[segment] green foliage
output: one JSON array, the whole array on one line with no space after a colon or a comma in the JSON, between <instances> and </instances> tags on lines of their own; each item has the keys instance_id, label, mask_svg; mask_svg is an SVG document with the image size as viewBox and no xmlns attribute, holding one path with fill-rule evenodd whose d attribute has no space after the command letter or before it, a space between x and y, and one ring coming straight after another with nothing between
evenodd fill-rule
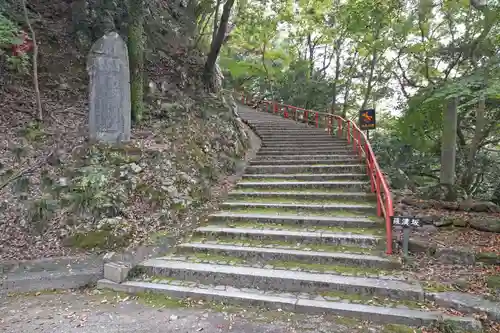
<instances>
[{"instance_id":1,"label":"green foliage","mask_svg":"<svg viewBox=\"0 0 500 333\"><path fill-rule=\"evenodd\" d=\"M19 32L19 29L16 24L0 13L0 50L2 49L4 50L8 48L12 45L22 43L18 36Z\"/></svg>"},{"instance_id":2,"label":"green foliage","mask_svg":"<svg viewBox=\"0 0 500 333\"><path fill-rule=\"evenodd\" d=\"M454 96L458 97L458 132L456 172L456 185L460 193L490 200L499 187L494 175L498 174L500 134L500 128L497 124L500 111L500 63L498 53L500 46L500 29L498 10L493 7L480 10L471 9L469 1L447 1L437 4L427 0L414 2L386 1L379 0L370 2L359 0L335 1L314 0L293 2L287 1L264 2L240 8L236 20L238 24L222 54L220 63L225 70L226 86L257 96L312 110L323 111L333 110L355 120L359 108L379 104L379 100L398 99L399 118L386 117L378 107L378 127L371 139L381 165L390 178L393 187L425 191L438 183L441 166L441 141L445 101ZM478 130L476 113L481 101L485 101L484 128Z\"/></svg>"},{"instance_id":3,"label":"green foliage","mask_svg":"<svg viewBox=\"0 0 500 333\"><path fill-rule=\"evenodd\" d=\"M29 71L30 61L29 56L26 54L15 56L9 54L12 45L20 44L22 41L19 37L20 31L16 24L0 13L0 62L4 57L8 69L16 72L25 74Z\"/></svg>"}]
</instances>

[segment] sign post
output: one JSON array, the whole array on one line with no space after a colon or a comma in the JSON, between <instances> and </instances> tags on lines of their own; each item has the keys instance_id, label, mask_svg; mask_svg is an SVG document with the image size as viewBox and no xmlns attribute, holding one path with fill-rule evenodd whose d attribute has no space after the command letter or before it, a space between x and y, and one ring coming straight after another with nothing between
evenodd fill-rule
<instances>
[{"instance_id":1,"label":"sign post","mask_svg":"<svg viewBox=\"0 0 500 333\"><path fill-rule=\"evenodd\" d=\"M376 127L376 122L375 109L367 109L365 110L360 110L359 115L359 128L362 130L366 130L367 139L369 140L369 130L377 128Z\"/></svg>"},{"instance_id":2,"label":"sign post","mask_svg":"<svg viewBox=\"0 0 500 333\"><path fill-rule=\"evenodd\" d=\"M401 226L403 229L403 252L405 257L408 257L409 249L408 250L409 244L409 240L410 232L412 228L420 228L423 224L421 219L416 217L400 216L391 217L392 226Z\"/></svg>"}]
</instances>

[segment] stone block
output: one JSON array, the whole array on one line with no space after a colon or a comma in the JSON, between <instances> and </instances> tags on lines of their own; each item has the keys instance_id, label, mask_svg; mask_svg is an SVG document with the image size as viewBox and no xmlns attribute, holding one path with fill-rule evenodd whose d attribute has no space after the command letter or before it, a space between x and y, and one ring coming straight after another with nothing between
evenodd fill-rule
<instances>
[{"instance_id":1,"label":"stone block","mask_svg":"<svg viewBox=\"0 0 500 333\"><path fill-rule=\"evenodd\" d=\"M111 262L109 262L104 264L104 278L113 282L117 283L121 283L126 280L128 274L132 267L130 264Z\"/></svg>"}]
</instances>

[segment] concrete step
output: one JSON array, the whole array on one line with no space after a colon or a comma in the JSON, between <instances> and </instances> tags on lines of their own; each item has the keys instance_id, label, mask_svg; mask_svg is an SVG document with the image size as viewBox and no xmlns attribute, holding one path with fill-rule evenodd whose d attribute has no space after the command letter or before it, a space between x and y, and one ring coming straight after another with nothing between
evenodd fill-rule
<instances>
[{"instance_id":1,"label":"concrete step","mask_svg":"<svg viewBox=\"0 0 500 333\"><path fill-rule=\"evenodd\" d=\"M241 258L250 263L267 262L276 260L281 261L289 261L328 265L339 265L358 266L385 269L390 269L401 268L401 263L384 257L373 255L354 253L348 253L349 249L342 252L330 252L310 251L280 248L256 247L219 244L191 243L180 244L176 248L176 253L183 254L195 253L212 254L219 256L236 257Z\"/></svg>"},{"instance_id":2,"label":"concrete step","mask_svg":"<svg viewBox=\"0 0 500 333\"><path fill-rule=\"evenodd\" d=\"M354 150L352 146L348 146L344 144L326 143L300 143L292 144L280 142L278 143L261 143L261 149L270 150L276 150L283 149L290 150L297 149L302 150L327 149L335 151L345 150L352 151Z\"/></svg>"},{"instance_id":3,"label":"concrete step","mask_svg":"<svg viewBox=\"0 0 500 333\"><path fill-rule=\"evenodd\" d=\"M219 240L223 238L236 239L281 241L308 244L325 244L333 246L349 246L353 245L361 247L372 247L382 243L383 241L382 237L366 234L340 233L321 231L305 231L283 230L263 229L241 228L235 228L214 225L196 228L193 235L204 237L208 240Z\"/></svg>"},{"instance_id":4,"label":"concrete step","mask_svg":"<svg viewBox=\"0 0 500 333\"><path fill-rule=\"evenodd\" d=\"M306 163L314 165L341 165L345 164L350 165L355 164L359 164L360 160L358 156L350 155L266 155L262 156L258 156L253 159L248 163L251 165L295 165L297 164L302 165Z\"/></svg>"},{"instance_id":5,"label":"concrete step","mask_svg":"<svg viewBox=\"0 0 500 333\"><path fill-rule=\"evenodd\" d=\"M256 131L260 134L273 135L278 135L276 136L285 135L309 135L309 134L313 135L317 135L330 136L326 130L318 128L312 127L297 128L293 128L282 130L265 128L257 126L254 126Z\"/></svg>"},{"instance_id":6,"label":"concrete step","mask_svg":"<svg viewBox=\"0 0 500 333\"><path fill-rule=\"evenodd\" d=\"M289 155L321 155L330 154L347 155L359 158L356 152L347 150L343 151L325 150L303 150L295 151L297 150L292 151L272 150L264 150L258 152L256 157L259 158L270 155L278 156Z\"/></svg>"},{"instance_id":7,"label":"concrete step","mask_svg":"<svg viewBox=\"0 0 500 333\"><path fill-rule=\"evenodd\" d=\"M277 210L284 209L307 212L314 212L325 213L329 212L331 213L347 211L349 212L364 213L376 213L376 207L372 204L350 203L346 204L342 203L322 204L294 203L272 202L233 202L227 201L220 204L221 209L229 210L268 209L273 209Z\"/></svg>"},{"instance_id":8,"label":"concrete step","mask_svg":"<svg viewBox=\"0 0 500 333\"><path fill-rule=\"evenodd\" d=\"M292 137L282 139L270 138L266 137L261 140L262 145L277 145L281 144L286 145L291 145L296 146L294 145L311 144L331 144L341 146L343 147L348 146L352 146L352 144L348 144L346 140L336 140L330 137L317 138L305 137L298 138Z\"/></svg>"},{"instance_id":9,"label":"concrete step","mask_svg":"<svg viewBox=\"0 0 500 333\"><path fill-rule=\"evenodd\" d=\"M245 174L281 174L286 175L299 173L306 174L362 174L366 175L364 172L364 165L355 163L348 164L326 165L322 165L306 164L306 161L302 161L304 164L292 165L250 165L245 168Z\"/></svg>"},{"instance_id":10,"label":"concrete step","mask_svg":"<svg viewBox=\"0 0 500 333\"><path fill-rule=\"evenodd\" d=\"M196 263L173 260L149 259L137 265L145 274L158 277L167 277L181 280L192 281L205 284L228 285L238 288L256 288L262 290L271 290L287 292L325 292L333 290L377 296L387 296L395 299L424 300L424 293L422 287L418 284L400 280L395 280L388 277L384 279L376 278L356 277L286 270L287 269L271 269L241 266Z\"/></svg>"},{"instance_id":11,"label":"concrete step","mask_svg":"<svg viewBox=\"0 0 500 333\"><path fill-rule=\"evenodd\" d=\"M293 142L296 141L303 142L309 140L309 141L326 140L332 140L332 136L325 133L320 133L314 134L310 133L294 134L278 134L255 132L262 140L267 142L270 141Z\"/></svg>"},{"instance_id":12,"label":"concrete step","mask_svg":"<svg viewBox=\"0 0 500 333\"><path fill-rule=\"evenodd\" d=\"M330 148L334 147L343 148L347 148L352 149L352 146L344 142L326 141L317 141L303 140L305 141L297 142L278 141L274 142L264 141L262 143L262 147L285 147L289 148L306 147L325 147Z\"/></svg>"},{"instance_id":13,"label":"concrete step","mask_svg":"<svg viewBox=\"0 0 500 333\"><path fill-rule=\"evenodd\" d=\"M345 173L331 174L325 173L323 174L244 174L242 177L243 180L263 180L267 181L268 179L291 180L305 180L309 181L312 180L316 181L335 180L368 180L368 176L364 173L356 173L358 174L350 173Z\"/></svg>"},{"instance_id":14,"label":"concrete step","mask_svg":"<svg viewBox=\"0 0 500 333\"><path fill-rule=\"evenodd\" d=\"M241 289L226 285L213 286L178 280L170 279L156 282L140 281L128 281L120 284L104 279L99 281L97 287L101 289L110 289L115 291L136 294L152 293L180 300L186 299L201 300L212 302L222 302L246 307L251 306L261 307L277 311L280 310L301 313L319 314L323 313L340 316L351 317L380 324L398 324L418 327L427 326L442 320L451 321L457 326L471 332L482 325L471 317L454 317L435 311L428 311L391 307L385 307L344 302L332 302L323 297L313 293L309 294L304 293L297 295L286 293L267 292L262 290L247 288Z\"/></svg>"},{"instance_id":15,"label":"concrete step","mask_svg":"<svg viewBox=\"0 0 500 333\"><path fill-rule=\"evenodd\" d=\"M258 151L257 155L301 155L305 154L314 155L316 154L321 155L329 154L336 155L334 154L345 155L353 155L358 156L357 152L349 148L334 148L336 149L328 148L288 148L284 147L278 148L268 148L264 147Z\"/></svg>"},{"instance_id":16,"label":"concrete step","mask_svg":"<svg viewBox=\"0 0 500 333\"><path fill-rule=\"evenodd\" d=\"M252 188L253 189L279 189L283 190L304 189L342 189L343 191L356 192L367 192L371 183L367 182L361 181L305 181L261 182L251 182L240 182L236 184L236 189Z\"/></svg>"},{"instance_id":17,"label":"concrete step","mask_svg":"<svg viewBox=\"0 0 500 333\"><path fill-rule=\"evenodd\" d=\"M332 201L339 200L343 200L367 202L373 202L376 200L376 196L371 193L357 192L331 192L323 191L325 192L303 191L246 191L236 190L229 193L229 198L234 199L239 199L243 200L246 198L281 198L291 200L332 200Z\"/></svg>"},{"instance_id":18,"label":"concrete step","mask_svg":"<svg viewBox=\"0 0 500 333\"><path fill-rule=\"evenodd\" d=\"M222 211L208 216L208 220L211 222L250 222L275 224L279 224L308 227L309 226L324 226L339 227L362 228L380 228L382 224L370 218L361 216L356 217L340 216L314 216L300 215L299 213L287 214L259 213L249 213Z\"/></svg>"}]
</instances>

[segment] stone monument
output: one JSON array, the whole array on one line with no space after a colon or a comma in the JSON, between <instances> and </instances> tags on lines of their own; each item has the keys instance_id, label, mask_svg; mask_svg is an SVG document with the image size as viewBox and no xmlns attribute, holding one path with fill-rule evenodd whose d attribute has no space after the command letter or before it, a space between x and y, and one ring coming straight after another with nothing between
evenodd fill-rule
<instances>
[{"instance_id":1,"label":"stone monument","mask_svg":"<svg viewBox=\"0 0 500 333\"><path fill-rule=\"evenodd\" d=\"M115 143L130 141L131 122L131 105L130 78L128 52L126 44L122 38L115 32L111 32L106 34L94 43L87 58L87 70L90 77L89 84L89 134L91 140L109 143Z\"/></svg>"}]
</instances>

